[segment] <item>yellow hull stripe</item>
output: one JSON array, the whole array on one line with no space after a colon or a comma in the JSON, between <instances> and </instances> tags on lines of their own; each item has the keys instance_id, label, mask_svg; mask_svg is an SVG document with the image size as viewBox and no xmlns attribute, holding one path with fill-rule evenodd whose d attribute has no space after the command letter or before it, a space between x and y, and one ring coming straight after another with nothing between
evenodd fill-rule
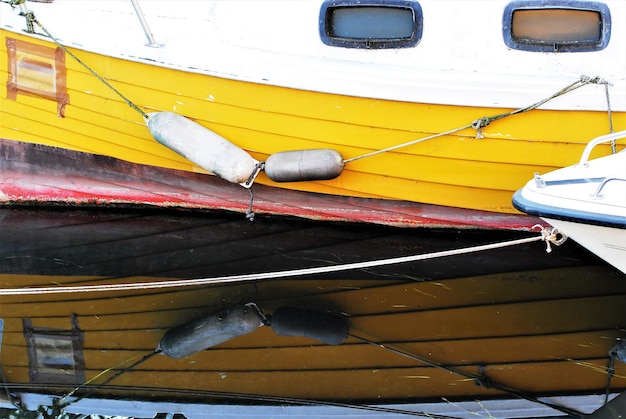
<instances>
[{"instance_id":1,"label":"yellow hull stripe","mask_svg":"<svg viewBox=\"0 0 626 419\"><path fill-rule=\"evenodd\" d=\"M102 56L82 51L74 51L79 57L146 112L171 111L188 117L216 132L261 160L276 152L295 149L332 148L349 158L466 125L476 119L509 111L502 109L396 102L319 93L230 80ZM276 185L261 173L256 182L313 192L403 200L501 212L514 212L510 196L537 172L541 173L575 163L588 140L608 132L607 112L536 110L494 122L482 130L483 138L478 140L473 129L349 163L341 177L328 181ZM14 99L1 96L0 137L109 156L137 163L198 172L205 171L155 141L151 136L140 115L70 57L66 56L68 102L63 119L58 116L57 103L48 98L20 94ZM54 44L3 31L0 48L6 48L6 36L49 47ZM626 129L626 113L612 113L615 131ZM8 60L6 50L0 53L0 77L8 79ZM609 153L609 146L600 147L596 155Z\"/></svg>"}]
</instances>

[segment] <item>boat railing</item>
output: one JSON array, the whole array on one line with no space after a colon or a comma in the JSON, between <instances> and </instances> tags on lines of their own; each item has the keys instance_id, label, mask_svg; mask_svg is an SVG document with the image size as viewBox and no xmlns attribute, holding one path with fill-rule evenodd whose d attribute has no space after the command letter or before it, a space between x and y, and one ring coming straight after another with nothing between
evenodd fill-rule
<instances>
[{"instance_id":1,"label":"boat railing","mask_svg":"<svg viewBox=\"0 0 626 419\"><path fill-rule=\"evenodd\" d=\"M586 166L590 155L594 147L600 144L610 142L624 138L626 138L626 130L623 131L615 132L598 137L589 142L585 148L583 152L580 160L578 164L580 166Z\"/></svg>"},{"instance_id":2,"label":"boat railing","mask_svg":"<svg viewBox=\"0 0 626 419\"><path fill-rule=\"evenodd\" d=\"M596 199L601 199L604 197L601 193L606 184L613 181L621 181L626 182L626 178L610 177L606 177L608 178L603 179L597 189L591 196Z\"/></svg>"}]
</instances>

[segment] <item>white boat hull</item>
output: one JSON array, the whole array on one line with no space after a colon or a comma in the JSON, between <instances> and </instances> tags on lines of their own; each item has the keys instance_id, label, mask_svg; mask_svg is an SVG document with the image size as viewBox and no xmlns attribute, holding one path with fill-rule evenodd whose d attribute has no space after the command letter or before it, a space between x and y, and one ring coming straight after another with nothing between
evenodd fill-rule
<instances>
[{"instance_id":1,"label":"white boat hull","mask_svg":"<svg viewBox=\"0 0 626 419\"><path fill-rule=\"evenodd\" d=\"M542 217L547 222L556 228L560 231L565 232L571 238L621 271L626 273L626 230L618 228L588 224Z\"/></svg>"},{"instance_id":2,"label":"white boat hull","mask_svg":"<svg viewBox=\"0 0 626 419\"><path fill-rule=\"evenodd\" d=\"M588 144L578 164L566 167L540 176L536 173L534 179L528 182L524 188L516 192L513 198L513 205L521 211L540 217L622 272L626 273L626 152L623 151L599 158L588 160L592 150L598 144L614 141L626 136L626 130L596 138Z\"/></svg>"}]
</instances>

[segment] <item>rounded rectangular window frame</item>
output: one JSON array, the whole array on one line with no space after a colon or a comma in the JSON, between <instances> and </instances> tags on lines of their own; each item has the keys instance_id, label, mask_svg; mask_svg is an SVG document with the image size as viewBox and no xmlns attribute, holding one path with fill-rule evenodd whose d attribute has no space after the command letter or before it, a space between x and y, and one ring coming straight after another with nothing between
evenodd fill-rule
<instances>
[{"instance_id":1,"label":"rounded rectangular window frame","mask_svg":"<svg viewBox=\"0 0 626 419\"><path fill-rule=\"evenodd\" d=\"M61 47L52 48L22 40L6 37L8 79L6 85L6 97L11 100L17 100L18 95L24 95L52 100L57 102L57 114L60 118L65 116L65 108L70 98L67 92L66 82L67 74L65 63L65 52Z\"/></svg>"},{"instance_id":2,"label":"rounded rectangular window frame","mask_svg":"<svg viewBox=\"0 0 626 419\"><path fill-rule=\"evenodd\" d=\"M503 15L503 36L505 44L511 49L535 52L550 52L555 53L578 52L587 52L603 50L609 43L611 32L611 17L609 7L603 3L593 1L575 0L518 0L510 3L506 6ZM513 35L513 16L516 11L531 10L543 10L547 10L562 9L595 12L600 16L600 39L596 40L580 41L565 41L561 42L532 40L522 40L516 39Z\"/></svg>"},{"instance_id":3,"label":"rounded rectangular window frame","mask_svg":"<svg viewBox=\"0 0 626 419\"><path fill-rule=\"evenodd\" d=\"M408 48L416 46L421 39L423 28L423 16L421 7L418 1L414 0L325 0L321 7L319 19L319 29L320 37L323 43L330 46L361 49L383 49ZM395 39L389 38L349 38L334 36L330 26L332 13L339 8L353 8L376 7L403 9L407 9L411 10L413 17L413 29L410 37L401 37Z\"/></svg>"}]
</instances>

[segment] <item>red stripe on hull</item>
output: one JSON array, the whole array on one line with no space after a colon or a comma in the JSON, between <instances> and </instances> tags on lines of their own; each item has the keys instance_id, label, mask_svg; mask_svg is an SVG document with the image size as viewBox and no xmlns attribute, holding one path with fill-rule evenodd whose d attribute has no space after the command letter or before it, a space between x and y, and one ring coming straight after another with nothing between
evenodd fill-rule
<instances>
[{"instance_id":1,"label":"red stripe on hull","mask_svg":"<svg viewBox=\"0 0 626 419\"><path fill-rule=\"evenodd\" d=\"M214 176L136 164L107 157L40 145L0 139L0 204L57 204L81 206L118 206L122 205L233 211L245 213L249 205L249 192ZM253 186L255 213L294 216L317 220L361 222L406 227L530 230L534 224L544 224L538 218L524 215L504 214L400 201L358 198L318 194L296 191L257 184Z\"/></svg>"}]
</instances>

